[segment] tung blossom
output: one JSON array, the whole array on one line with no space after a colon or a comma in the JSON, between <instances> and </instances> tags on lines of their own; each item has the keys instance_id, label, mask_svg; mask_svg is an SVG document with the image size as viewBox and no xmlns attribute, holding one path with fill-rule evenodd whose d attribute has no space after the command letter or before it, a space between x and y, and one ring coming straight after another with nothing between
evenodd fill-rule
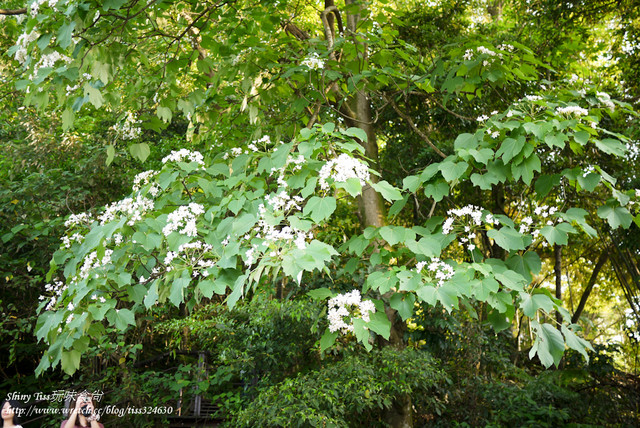
<instances>
[{"instance_id":1,"label":"tung blossom","mask_svg":"<svg viewBox=\"0 0 640 428\"><path fill-rule=\"evenodd\" d=\"M326 180L331 177L336 182L345 182L351 178L357 178L363 186L370 178L370 176L367 165L356 159L344 153L336 158L324 164L319 173L319 182L321 189L326 190L330 187Z\"/></svg>"},{"instance_id":2,"label":"tung blossom","mask_svg":"<svg viewBox=\"0 0 640 428\"><path fill-rule=\"evenodd\" d=\"M338 295L328 301L328 313L327 317L329 321L329 328L330 332L334 332L339 331L344 334L354 331L353 319L359 318L366 322L370 322L370 314L376 312L375 306L371 300L361 300L361 296L359 290L354 290L351 292ZM350 323L345 322L345 317L350 317Z\"/></svg>"}]
</instances>

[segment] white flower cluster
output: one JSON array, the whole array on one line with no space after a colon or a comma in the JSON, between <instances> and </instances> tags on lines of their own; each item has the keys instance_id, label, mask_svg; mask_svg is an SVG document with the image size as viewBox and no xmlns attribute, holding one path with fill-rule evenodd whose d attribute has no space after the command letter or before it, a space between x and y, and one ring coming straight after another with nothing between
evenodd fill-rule
<instances>
[{"instance_id":1,"label":"white flower cluster","mask_svg":"<svg viewBox=\"0 0 640 428\"><path fill-rule=\"evenodd\" d=\"M303 203L304 199L297 195L291 196L284 190L276 194L271 194L266 196L265 200L275 213L277 211L282 211L287 212L293 210L301 210L299 203ZM261 213L264 209L264 204L261 208Z\"/></svg>"},{"instance_id":2,"label":"white flower cluster","mask_svg":"<svg viewBox=\"0 0 640 428\"><path fill-rule=\"evenodd\" d=\"M36 70L43 68L54 67L58 61L62 61L68 64L73 60L71 58L56 51L43 55L38 62L35 67Z\"/></svg>"},{"instance_id":3,"label":"white flower cluster","mask_svg":"<svg viewBox=\"0 0 640 428\"><path fill-rule=\"evenodd\" d=\"M133 191L139 191L143 187L147 185L151 182L151 179L157 175L159 171L151 170L147 170L149 171L142 172L136 175L134 178L133 186L132 187ZM154 183L149 190L149 192L154 198L161 191L160 187Z\"/></svg>"},{"instance_id":4,"label":"white flower cluster","mask_svg":"<svg viewBox=\"0 0 640 428\"><path fill-rule=\"evenodd\" d=\"M338 295L328 301L328 313L327 317L329 322L329 328L330 332L341 331L344 335L354 331L354 327L352 323L354 318L360 318L366 322L370 322L370 313L376 313L375 306L371 300L361 300L361 296L359 290L353 290L352 292ZM345 318L350 316L349 323L345 322Z\"/></svg>"},{"instance_id":5,"label":"white flower cluster","mask_svg":"<svg viewBox=\"0 0 640 428\"><path fill-rule=\"evenodd\" d=\"M193 237L197 235L196 217L204 213L204 206L196 203L190 203L189 205L180 207L176 210L169 214L167 223L163 230L163 235L168 236L173 232L181 228L178 233Z\"/></svg>"},{"instance_id":6,"label":"white flower cluster","mask_svg":"<svg viewBox=\"0 0 640 428\"><path fill-rule=\"evenodd\" d=\"M551 226L555 224L551 217L555 215L558 211L558 207L546 205L538 206L534 200L533 202L533 210L532 215L538 216L539 220L537 221L531 216L526 216L520 221L519 230L520 234L530 233L536 240L540 233L539 229L545 225ZM519 212L530 212L529 204L523 201L515 204ZM556 217L556 222L561 222L564 220L560 217ZM543 246L546 246L546 242L543 242Z\"/></svg>"},{"instance_id":7,"label":"white flower cluster","mask_svg":"<svg viewBox=\"0 0 640 428\"><path fill-rule=\"evenodd\" d=\"M235 157L239 156L243 154L248 154L249 152L247 149L243 150L242 148L238 147L233 147L235 148L231 148L231 153L230 155L228 151L223 155L223 159L226 160L230 158L231 157Z\"/></svg>"},{"instance_id":8,"label":"white flower cluster","mask_svg":"<svg viewBox=\"0 0 640 428\"><path fill-rule=\"evenodd\" d=\"M447 281L453 277L455 272L452 266L442 261L438 258L431 258L430 262L423 261L416 263L416 272L421 273L425 266L437 282L437 286L440 287Z\"/></svg>"},{"instance_id":9,"label":"white flower cluster","mask_svg":"<svg viewBox=\"0 0 640 428\"><path fill-rule=\"evenodd\" d=\"M370 176L367 165L356 159L344 153L334 159L325 163L319 172L319 182L321 189L326 190L329 188L327 180L330 176L335 182L345 182L350 178L356 178L360 180L360 184L364 186L365 182L369 180Z\"/></svg>"},{"instance_id":10,"label":"white flower cluster","mask_svg":"<svg viewBox=\"0 0 640 428\"><path fill-rule=\"evenodd\" d=\"M34 29L29 33L22 33L18 38L16 44L18 48L14 55L15 59L21 64L24 64L26 61L28 52L27 48L30 43L38 39L41 35Z\"/></svg>"},{"instance_id":11,"label":"white flower cluster","mask_svg":"<svg viewBox=\"0 0 640 428\"><path fill-rule=\"evenodd\" d=\"M193 151L193 152L183 148L178 151L172 151L170 155L167 156L162 159L162 163L165 164L170 161L177 162L185 162L183 161L191 162L195 162L204 168L204 162L203 157L201 153L197 151Z\"/></svg>"},{"instance_id":12,"label":"white flower cluster","mask_svg":"<svg viewBox=\"0 0 640 428\"><path fill-rule=\"evenodd\" d=\"M272 168L270 172L270 176L272 176L276 173L279 173L277 179L277 183L279 187L284 188L288 187L288 184L285 179L285 172L287 168L291 165L293 165L292 170L293 172L301 170L302 166L306 161L303 155L294 156L288 155L285 165L281 168Z\"/></svg>"},{"instance_id":13,"label":"white flower cluster","mask_svg":"<svg viewBox=\"0 0 640 428\"><path fill-rule=\"evenodd\" d=\"M320 59L317 53L312 53L300 63L304 65L310 69L320 69L324 68L324 61Z\"/></svg>"},{"instance_id":14,"label":"white flower cluster","mask_svg":"<svg viewBox=\"0 0 640 428\"><path fill-rule=\"evenodd\" d=\"M307 239L312 239L313 235L311 232L307 233L292 226L271 225L266 219L267 210L263 204L260 204L259 209L261 217L257 224L258 232L256 236L265 240L264 245L268 246L272 243L284 241L287 242L293 242L298 249L305 249L307 245ZM274 205L285 209L293 208L300 209L296 202L300 198L295 196L285 206L281 205L287 201L280 196L276 198L276 202L272 200L267 202L273 207Z\"/></svg>"},{"instance_id":15,"label":"white flower cluster","mask_svg":"<svg viewBox=\"0 0 640 428\"><path fill-rule=\"evenodd\" d=\"M78 214L71 214L67 220L65 221L64 225L68 228L75 225L89 225L94 221L90 214L84 213Z\"/></svg>"},{"instance_id":16,"label":"white flower cluster","mask_svg":"<svg viewBox=\"0 0 640 428\"><path fill-rule=\"evenodd\" d=\"M195 277L201 276L206 278L209 274L208 268L214 266L216 260L212 259L205 259L205 255L213 251L213 246L202 242L203 241L194 241L196 242L187 243L180 245L177 252L172 251L168 251L162 263L168 266L166 268L167 273L173 269L170 265L174 259L178 258L183 261L192 266L193 269L192 276ZM140 277L139 282L143 283L147 280L143 277ZM152 272L152 274L158 274L157 270L156 272Z\"/></svg>"},{"instance_id":17,"label":"white flower cluster","mask_svg":"<svg viewBox=\"0 0 640 428\"><path fill-rule=\"evenodd\" d=\"M78 233L74 233L71 237L65 236L64 235L61 239L65 248L69 249L74 241L80 243L84 240L84 236L82 234Z\"/></svg>"},{"instance_id":18,"label":"white flower cluster","mask_svg":"<svg viewBox=\"0 0 640 428\"><path fill-rule=\"evenodd\" d=\"M467 49L463 57L464 60L470 60L474 58L475 54L487 55L489 58L483 60L482 64L486 67L487 66L494 62L496 58L500 59L503 57L502 53L497 53L490 49L483 46L479 46L474 49Z\"/></svg>"},{"instance_id":19,"label":"white flower cluster","mask_svg":"<svg viewBox=\"0 0 640 428\"><path fill-rule=\"evenodd\" d=\"M115 219L118 213L130 217L127 223L130 227L142 219L142 215L154 208L154 202L151 200L140 195L137 195L135 199L129 197L117 202L111 204L106 208L104 213L98 217L102 225Z\"/></svg>"},{"instance_id":20,"label":"white flower cluster","mask_svg":"<svg viewBox=\"0 0 640 428\"><path fill-rule=\"evenodd\" d=\"M124 140L133 140L139 138L142 134L142 130L139 125L143 122L137 120L133 112L127 112L125 118L125 122L117 123L110 128L114 131L118 137Z\"/></svg>"},{"instance_id":21,"label":"white flower cluster","mask_svg":"<svg viewBox=\"0 0 640 428\"><path fill-rule=\"evenodd\" d=\"M532 102L540 101L543 99L542 96L536 95L525 95L525 97L519 101L521 101L526 100Z\"/></svg>"},{"instance_id":22,"label":"white flower cluster","mask_svg":"<svg viewBox=\"0 0 640 428\"><path fill-rule=\"evenodd\" d=\"M609 94L604 92L597 92L596 96L599 101L607 108L612 111L615 110L615 105L612 101Z\"/></svg>"},{"instance_id":23,"label":"white flower cluster","mask_svg":"<svg viewBox=\"0 0 640 428\"><path fill-rule=\"evenodd\" d=\"M63 293L68 287L66 284L59 280L55 280L53 284L45 284L44 288L46 292L51 292L55 295L52 296L45 309L50 311L56 305L57 301ZM47 297L43 295L39 295L39 300L45 300Z\"/></svg>"},{"instance_id":24,"label":"white flower cluster","mask_svg":"<svg viewBox=\"0 0 640 428\"><path fill-rule=\"evenodd\" d=\"M588 115L588 110L585 109L578 106L567 106L565 107L560 107L556 108L556 114L560 115L569 116L584 116Z\"/></svg>"},{"instance_id":25,"label":"white flower cluster","mask_svg":"<svg viewBox=\"0 0 640 428\"><path fill-rule=\"evenodd\" d=\"M48 4L50 8L54 8L58 2L58 0L35 0L29 5L28 9L29 13L32 17L34 17L38 14L40 7L44 4Z\"/></svg>"},{"instance_id":26,"label":"white flower cluster","mask_svg":"<svg viewBox=\"0 0 640 428\"><path fill-rule=\"evenodd\" d=\"M97 269L101 268L111 263L111 257L113 250L109 249L105 249L105 253L101 259L97 259L97 252L95 251L85 256L83 265L80 269L79 275L81 279L87 279L92 269ZM98 276L96 273L96 279Z\"/></svg>"},{"instance_id":27,"label":"white flower cluster","mask_svg":"<svg viewBox=\"0 0 640 428\"><path fill-rule=\"evenodd\" d=\"M491 225L495 225L499 223L490 212L484 216L480 208L472 205L468 205L459 209L450 209L447 213L449 217L443 222L442 231L444 235L451 233L454 228L454 223L459 223L464 231L467 235L460 238L460 242L465 245L469 251L473 251L476 247L473 242L476 237L476 233L472 229L472 227L481 226L483 223Z\"/></svg>"}]
</instances>

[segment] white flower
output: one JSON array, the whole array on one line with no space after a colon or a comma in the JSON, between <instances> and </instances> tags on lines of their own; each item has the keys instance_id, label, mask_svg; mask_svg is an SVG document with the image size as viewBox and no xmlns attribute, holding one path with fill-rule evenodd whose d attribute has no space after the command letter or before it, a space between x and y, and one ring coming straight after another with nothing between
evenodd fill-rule
<instances>
[{"instance_id":1,"label":"white flower","mask_svg":"<svg viewBox=\"0 0 640 428\"><path fill-rule=\"evenodd\" d=\"M585 109L578 106L567 106L565 107L560 107L556 108L556 114L560 115L571 116L583 116L588 115L588 110Z\"/></svg>"},{"instance_id":2,"label":"white flower","mask_svg":"<svg viewBox=\"0 0 640 428\"><path fill-rule=\"evenodd\" d=\"M370 178L370 176L367 165L356 159L344 153L332 160L325 163L319 172L319 182L321 189L326 190L330 187L329 186L326 180L330 177L336 182L345 182L351 178L357 178L363 186Z\"/></svg>"},{"instance_id":3,"label":"white flower","mask_svg":"<svg viewBox=\"0 0 640 428\"><path fill-rule=\"evenodd\" d=\"M310 69L320 69L324 68L324 61L319 58L318 54L314 52L315 53L312 53L306 58L300 63Z\"/></svg>"},{"instance_id":4,"label":"white flower","mask_svg":"<svg viewBox=\"0 0 640 428\"><path fill-rule=\"evenodd\" d=\"M182 206L168 215L166 226L163 229L163 235L168 236L173 232L181 228L178 233L193 237L197 236L196 217L204 213L204 206L196 203L191 203L186 206Z\"/></svg>"},{"instance_id":5,"label":"white flower","mask_svg":"<svg viewBox=\"0 0 640 428\"><path fill-rule=\"evenodd\" d=\"M101 303L105 303L106 301L106 300L102 295L99 299Z\"/></svg>"},{"instance_id":6,"label":"white flower","mask_svg":"<svg viewBox=\"0 0 640 428\"><path fill-rule=\"evenodd\" d=\"M437 280L437 285L441 286L448 280L452 278L454 274L454 270L451 266L437 258L432 258L427 268L431 272L433 277ZM474 246L471 250L472 250L476 247Z\"/></svg>"},{"instance_id":7,"label":"white flower","mask_svg":"<svg viewBox=\"0 0 640 428\"><path fill-rule=\"evenodd\" d=\"M482 115L477 118L478 123L479 122L483 122L489 119L490 118L486 115Z\"/></svg>"},{"instance_id":8,"label":"white flower","mask_svg":"<svg viewBox=\"0 0 640 428\"><path fill-rule=\"evenodd\" d=\"M167 156L162 159L162 163L165 164L168 162L182 162L186 161L191 162L195 162L204 168L204 162L203 157L201 153L197 151L193 151L193 152L183 148L178 151L172 151L170 155Z\"/></svg>"},{"instance_id":9,"label":"white flower","mask_svg":"<svg viewBox=\"0 0 640 428\"><path fill-rule=\"evenodd\" d=\"M352 332L354 328L352 323L354 319L358 317L355 311L359 311L359 318L366 322L370 322L370 314L376 312L375 306L371 300L362 301L359 290L354 290L351 292L338 295L328 301L328 312L327 317L329 321L329 330L332 332L339 331L345 334ZM345 317L351 316L351 323L345 322Z\"/></svg>"}]
</instances>

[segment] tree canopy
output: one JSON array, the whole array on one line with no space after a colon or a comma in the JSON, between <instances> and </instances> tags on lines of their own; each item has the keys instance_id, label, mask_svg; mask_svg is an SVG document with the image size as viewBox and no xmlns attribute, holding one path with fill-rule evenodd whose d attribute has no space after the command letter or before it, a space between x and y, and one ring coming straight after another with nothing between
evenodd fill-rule
<instances>
[{"instance_id":1,"label":"tree canopy","mask_svg":"<svg viewBox=\"0 0 640 428\"><path fill-rule=\"evenodd\" d=\"M12 94L23 102L33 119L30 137L48 130L34 118L46 117L49 134L59 137L33 167L42 174L57 166L51 157L69 139L99 148L100 162L89 162L102 193L77 192L70 217L54 225L63 237L51 256L34 332L45 348L36 373L58 368L72 376L105 338L127 335L132 356L155 320L189 319L214 304L216 315L224 303L232 315L246 304L271 300L311 303L311 333L320 332L314 345L322 357L345 352L344 364L356 364L358 345L372 352L377 362L394 360L388 349L419 348L430 315L467 317L470 324L491 326L496 333L507 331L544 367L559 366L568 348L588 359L595 349L584 336L584 307L597 282L628 302L627 327L637 321L640 274L638 267L638 166L637 72L640 20L635 2L577 1L323 1L45 1L36 0L0 10L13 44L1 64ZM411 420L411 392L384 386L393 403L392 425ZM12 228L2 238L9 246L22 229ZM339 411L323 422L350 423ZM241 413L238 420L252 427L251 414ZM61 162L73 163L73 155L61 151ZM51 216L63 215L59 201ZM268 406L270 396L252 405ZM293 388L295 380L273 388ZM117 179L109 176L111 170L122 170ZM6 130L16 140L21 130ZM424 377L440 377L424 368Z\"/></svg>"}]
</instances>

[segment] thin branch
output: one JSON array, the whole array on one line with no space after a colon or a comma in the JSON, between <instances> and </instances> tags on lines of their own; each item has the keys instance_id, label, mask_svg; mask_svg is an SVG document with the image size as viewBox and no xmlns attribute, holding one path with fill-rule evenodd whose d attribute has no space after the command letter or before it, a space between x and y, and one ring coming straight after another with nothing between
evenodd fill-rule
<instances>
[{"instance_id":1,"label":"thin branch","mask_svg":"<svg viewBox=\"0 0 640 428\"><path fill-rule=\"evenodd\" d=\"M385 100L391 105L398 115L402 117L409 125L414 131L417 134L440 156L444 158L448 157L441 150L436 147L426 134L421 131L414 123L412 119L406 114L400 110L394 100L385 96Z\"/></svg>"},{"instance_id":2,"label":"thin branch","mask_svg":"<svg viewBox=\"0 0 640 428\"><path fill-rule=\"evenodd\" d=\"M0 9L0 15L20 15L28 13L26 8L22 8L20 9L11 10L5 9Z\"/></svg>"}]
</instances>

